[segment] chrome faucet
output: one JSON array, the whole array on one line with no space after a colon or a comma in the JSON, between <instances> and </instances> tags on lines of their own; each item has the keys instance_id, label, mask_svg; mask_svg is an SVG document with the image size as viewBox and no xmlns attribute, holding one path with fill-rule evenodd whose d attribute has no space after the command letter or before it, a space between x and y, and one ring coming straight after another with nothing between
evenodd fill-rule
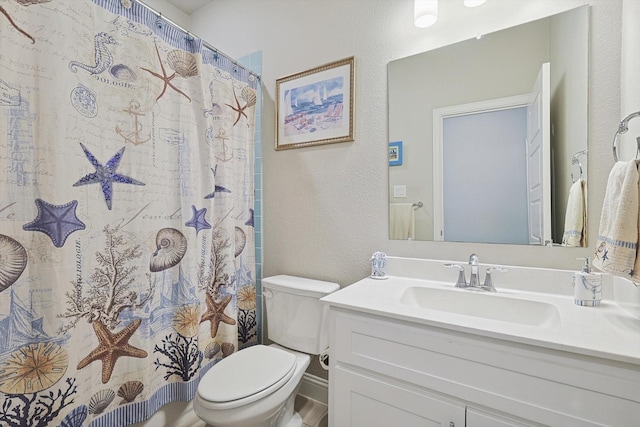
<instances>
[{"instance_id":1,"label":"chrome faucet","mask_svg":"<svg viewBox=\"0 0 640 427\"><path fill-rule=\"evenodd\" d=\"M460 264L445 263L444 266L449 267L458 268L459 272L458 278L455 284L455 287L460 288L467 288L468 286L466 282L465 270L463 266L459 265Z\"/></svg>"},{"instance_id":2,"label":"chrome faucet","mask_svg":"<svg viewBox=\"0 0 640 427\"><path fill-rule=\"evenodd\" d=\"M504 272L508 271L508 269L496 266L492 266L486 270L485 282L482 286L482 289L492 292L496 292L496 290L493 284L492 277L492 273L493 271Z\"/></svg>"},{"instance_id":3,"label":"chrome faucet","mask_svg":"<svg viewBox=\"0 0 640 427\"><path fill-rule=\"evenodd\" d=\"M469 288L493 292L497 292L493 284L492 275L493 271L505 272L509 270L496 266L487 267L484 285L480 282L479 265L479 257L474 253L469 258L469 262L468 262L471 271L469 283L466 282L465 269L462 265L449 263L443 264L447 267L457 268L459 272L458 278L455 284L455 287L462 288Z\"/></svg>"},{"instance_id":4,"label":"chrome faucet","mask_svg":"<svg viewBox=\"0 0 640 427\"><path fill-rule=\"evenodd\" d=\"M468 262L471 271L469 283L469 287L481 287L479 276L479 261L478 257L474 252L469 258L469 262Z\"/></svg>"}]
</instances>

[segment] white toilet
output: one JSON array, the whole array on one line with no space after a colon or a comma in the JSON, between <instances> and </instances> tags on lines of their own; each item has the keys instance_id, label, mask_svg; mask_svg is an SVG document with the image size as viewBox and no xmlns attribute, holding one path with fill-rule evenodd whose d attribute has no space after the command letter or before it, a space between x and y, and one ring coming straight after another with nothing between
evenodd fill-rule
<instances>
[{"instance_id":1,"label":"white toilet","mask_svg":"<svg viewBox=\"0 0 640 427\"><path fill-rule=\"evenodd\" d=\"M253 346L234 353L216 364L205 374L199 383L193 405L197 416L212 427L261 427L265 426L282 427L296 427L302 424L300 416L294 412L294 402L304 373L310 362L310 354L319 354L328 347L328 335L326 321L327 308L319 299L339 289L339 284L291 276L280 275L262 279L269 339L279 344Z\"/></svg>"}]
</instances>

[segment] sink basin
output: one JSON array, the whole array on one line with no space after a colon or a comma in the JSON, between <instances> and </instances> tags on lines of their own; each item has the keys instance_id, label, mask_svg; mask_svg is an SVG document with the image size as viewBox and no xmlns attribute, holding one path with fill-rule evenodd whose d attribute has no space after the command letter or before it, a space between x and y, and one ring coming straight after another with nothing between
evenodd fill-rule
<instances>
[{"instance_id":1,"label":"sink basin","mask_svg":"<svg viewBox=\"0 0 640 427\"><path fill-rule=\"evenodd\" d=\"M492 293L456 288L446 289L423 287L408 287L401 296L400 302L406 305L444 312L487 319L533 326L551 326L559 322L559 312L555 306L546 302L514 298L502 296L498 293Z\"/></svg>"}]
</instances>

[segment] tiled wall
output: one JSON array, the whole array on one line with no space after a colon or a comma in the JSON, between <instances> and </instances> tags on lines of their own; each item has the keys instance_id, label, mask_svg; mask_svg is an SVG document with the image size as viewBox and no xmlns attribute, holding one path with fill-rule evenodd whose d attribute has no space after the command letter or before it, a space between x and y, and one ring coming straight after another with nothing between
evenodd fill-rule
<instances>
[{"instance_id":1,"label":"tiled wall","mask_svg":"<svg viewBox=\"0 0 640 427\"><path fill-rule=\"evenodd\" d=\"M263 268L262 209L262 142L261 135L262 113L262 86L260 83L257 95L255 134L254 188L255 186L254 203L254 221L255 243L256 275L256 316L258 323L258 335L257 342L262 344L263 340L262 327L263 327L262 302L262 274ZM262 75L262 51L258 51L240 58L238 62L258 75Z\"/></svg>"}]
</instances>

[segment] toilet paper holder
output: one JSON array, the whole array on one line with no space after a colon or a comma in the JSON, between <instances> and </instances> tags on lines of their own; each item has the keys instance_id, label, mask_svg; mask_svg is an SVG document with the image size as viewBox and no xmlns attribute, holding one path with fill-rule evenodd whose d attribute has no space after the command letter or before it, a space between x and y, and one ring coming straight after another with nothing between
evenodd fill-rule
<instances>
[{"instance_id":1,"label":"toilet paper holder","mask_svg":"<svg viewBox=\"0 0 640 427\"><path fill-rule=\"evenodd\" d=\"M319 360L320 364L323 369L328 370L329 368L329 361L330 357L329 353L329 349L327 349L322 352L321 352L319 356Z\"/></svg>"}]
</instances>

